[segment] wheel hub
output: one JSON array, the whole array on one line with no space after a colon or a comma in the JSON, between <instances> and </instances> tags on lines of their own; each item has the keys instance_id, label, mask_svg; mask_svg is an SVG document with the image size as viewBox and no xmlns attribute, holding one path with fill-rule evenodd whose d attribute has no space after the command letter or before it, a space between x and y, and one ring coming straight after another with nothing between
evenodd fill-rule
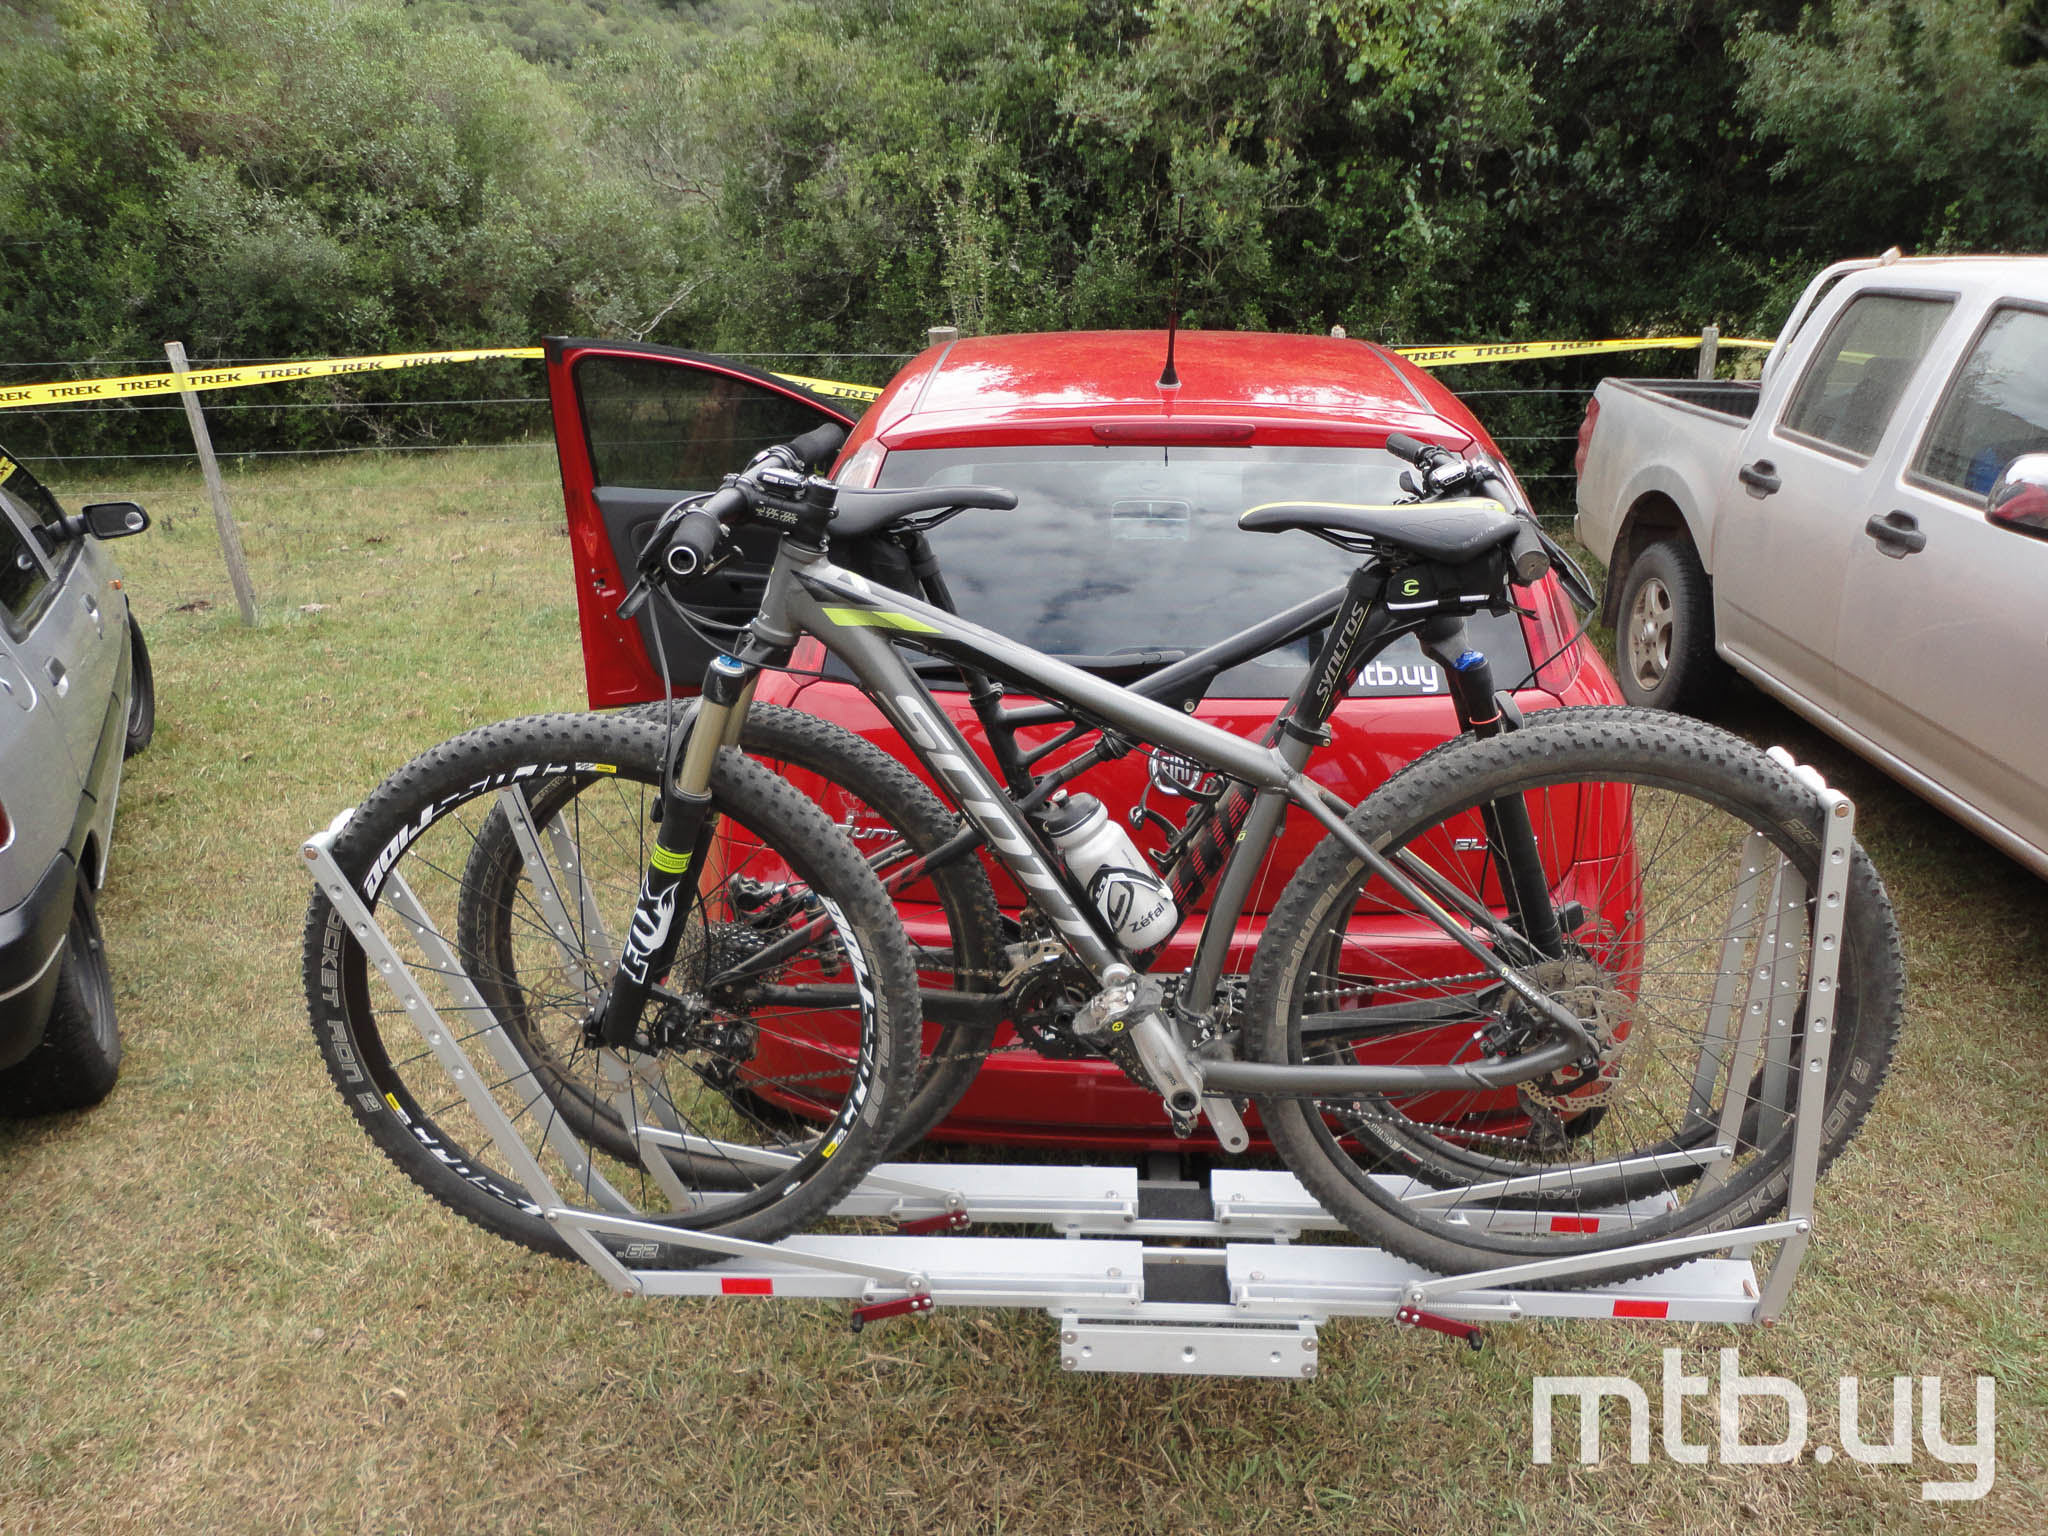
<instances>
[{"instance_id":1,"label":"wheel hub","mask_svg":"<svg viewBox=\"0 0 2048 1536\"><path fill-rule=\"evenodd\" d=\"M1650 576L1635 593L1625 632L1629 667L1636 683L1646 690L1654 689L1669 671L1673 620L1673 604L1670 592L1661 580Z\"/></svg>"},{"instance_id":2,"label":"wheel hub","mask_svg":"<svg viewBox=\"0 0 2048 1536\"><path fill-rule=\"evenodd\" d=\"M1609 1102L1619 1085L1621 1056L1625 1042L1620 1030L1629 1022L1630 998L1611 986L1607 974L1590 959L1575 957L1545 962L1528 970L1528 977L1584 1022L1597 1045L1597 1055L1575 1066L1521 1086L1522 1097L1551 1114L1578 1115Z\"/></svg>"}]
</instances>

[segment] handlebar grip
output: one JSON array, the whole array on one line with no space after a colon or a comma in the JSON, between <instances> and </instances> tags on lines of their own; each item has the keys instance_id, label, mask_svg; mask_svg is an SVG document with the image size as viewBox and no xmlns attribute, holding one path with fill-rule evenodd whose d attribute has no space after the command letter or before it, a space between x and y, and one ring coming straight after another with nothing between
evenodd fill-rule
<instances>
[{"instance_id":1,"label":"handlebar grip","mask_svg":"<svg viewBox=\"0 0 2048 1536\"><path fill-rule=\"evenodd\" d=\"M846 440L847 433L845 428L836 423L827 422L790 441L787 446L804 467L827 466Z\"/></svg>"},{"instance_id":2,"label":"handlebar grip","mask_svg":"<svg viewBox=\"0 0 2048 1536\"><path fill-rule=\"evenodd\" d=\"M1386 451L1411 464L1420 466L1432 445L1402 433L1390 433L1385 442Z\"/></svg>"},{"instance_id":3,"label":"handlebar grip","mask_svg":"<svg viewBox=\"0 0 2048 1536\"><path fill-rule=\"evenodd\" d=\"M1543 577L1550 569L1551 559L1540 532L1534 524L1523 520L1518 527L1510 545L1510 561L1515 584L1529 586Z\"/></svg>"},{"instance_id":4,"label":"handlebar grip","mask_svg":"<svg viewBox=\"0 0 2048 1536\"><path fill-rule=\"evenodd\" d=\"M678 577L689 577L697 574L709 565L724 529L718 517L704 507L683 515L671 537L662 559L669 572Z\"/></svg>"}]
</instances>

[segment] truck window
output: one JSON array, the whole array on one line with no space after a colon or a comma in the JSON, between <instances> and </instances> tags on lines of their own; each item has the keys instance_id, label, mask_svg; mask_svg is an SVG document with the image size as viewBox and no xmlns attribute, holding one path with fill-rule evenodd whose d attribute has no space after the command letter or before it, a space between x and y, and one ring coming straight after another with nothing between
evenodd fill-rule
<instances>
[{"instance_id":1,"label":"truck window","mask_svg":"<svg viewBox=\"0 0 2048 1536\"><path fill-rule=\"evenodd\" d=\"M1863 460L1873 454L1918 362L1953 306L1947 299L1871 294L1855 299L1833 323L1781 417L1780 430L1816 441Z\"/></svg>"},{"instance_id":2,"label":"truck window","mask_svg":"<svg viewBox=\"0 0 2048 1536\"><path fill-rule=\"evenodd\" d=\"M2010 307L1995 311L1951 383L1912 467L1914 475L1975 499L1985 494L2011 460L2023 454L2048 451L2048 314Z\"/></svg>"}]
</instances>

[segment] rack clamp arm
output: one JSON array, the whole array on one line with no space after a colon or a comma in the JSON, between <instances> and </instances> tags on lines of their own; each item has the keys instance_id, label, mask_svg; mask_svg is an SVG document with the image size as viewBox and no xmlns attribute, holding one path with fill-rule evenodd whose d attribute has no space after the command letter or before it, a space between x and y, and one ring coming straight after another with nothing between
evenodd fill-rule
<instances>
[{"instance_id":1,"label":"rack clamp arm","mask_svg":"<svg viewBox=\"0 0 2048 1536\"><path fill-rule=\"evenodd\" d=\"M1484 1340L1483 1330L1476 1325L1423 1311L1411 1305L1403 1305L1395 1312L1394 1319L1398 1324L1431 1330L1463 1341L1475 1352L1482 1349Z\"/></svg>"}]
</instances>

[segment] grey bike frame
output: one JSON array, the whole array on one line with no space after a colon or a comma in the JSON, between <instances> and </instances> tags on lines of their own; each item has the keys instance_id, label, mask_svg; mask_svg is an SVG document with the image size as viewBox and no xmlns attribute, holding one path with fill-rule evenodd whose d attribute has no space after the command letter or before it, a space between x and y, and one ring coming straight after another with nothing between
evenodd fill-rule
<instances>
[{"instance_id":1,"label":"grey bike frame","mask_svg":"<svg viewBox=\"0 0 2048 1536\"><path fill-rule=\"evenodd\" d=\"M920 679L895 650L895 640L932 643L952 656L1143 742L1164 747L1254 788L1255 802L1213 894L1182 1001L1196 1013L1214 1008L1230 939L1257 870L1291 803L1304 809L1370 868L1567 1036L1555 1045L1496 1065L1425 1067L1295 1067L1218 1061L1205 1064L1205 1080L1221 1091L1396 1092L1507 1086L1563 1067L1593 1046L1579 1020L1499 959L1464 918L1454 915L1344 823L1350 808L1303 774L1314 740L1283 732L1277 746L1264 746L1202 722L936 607L834 565L823 553L786 539L779 546L752 634L769 651L786 649L800 633L813 635L852 672L866 694L935 774L1079 959L1097 977L1128 960L1026 820L1014 815L1005 795Z\"/></svg>"}]
</instances>

